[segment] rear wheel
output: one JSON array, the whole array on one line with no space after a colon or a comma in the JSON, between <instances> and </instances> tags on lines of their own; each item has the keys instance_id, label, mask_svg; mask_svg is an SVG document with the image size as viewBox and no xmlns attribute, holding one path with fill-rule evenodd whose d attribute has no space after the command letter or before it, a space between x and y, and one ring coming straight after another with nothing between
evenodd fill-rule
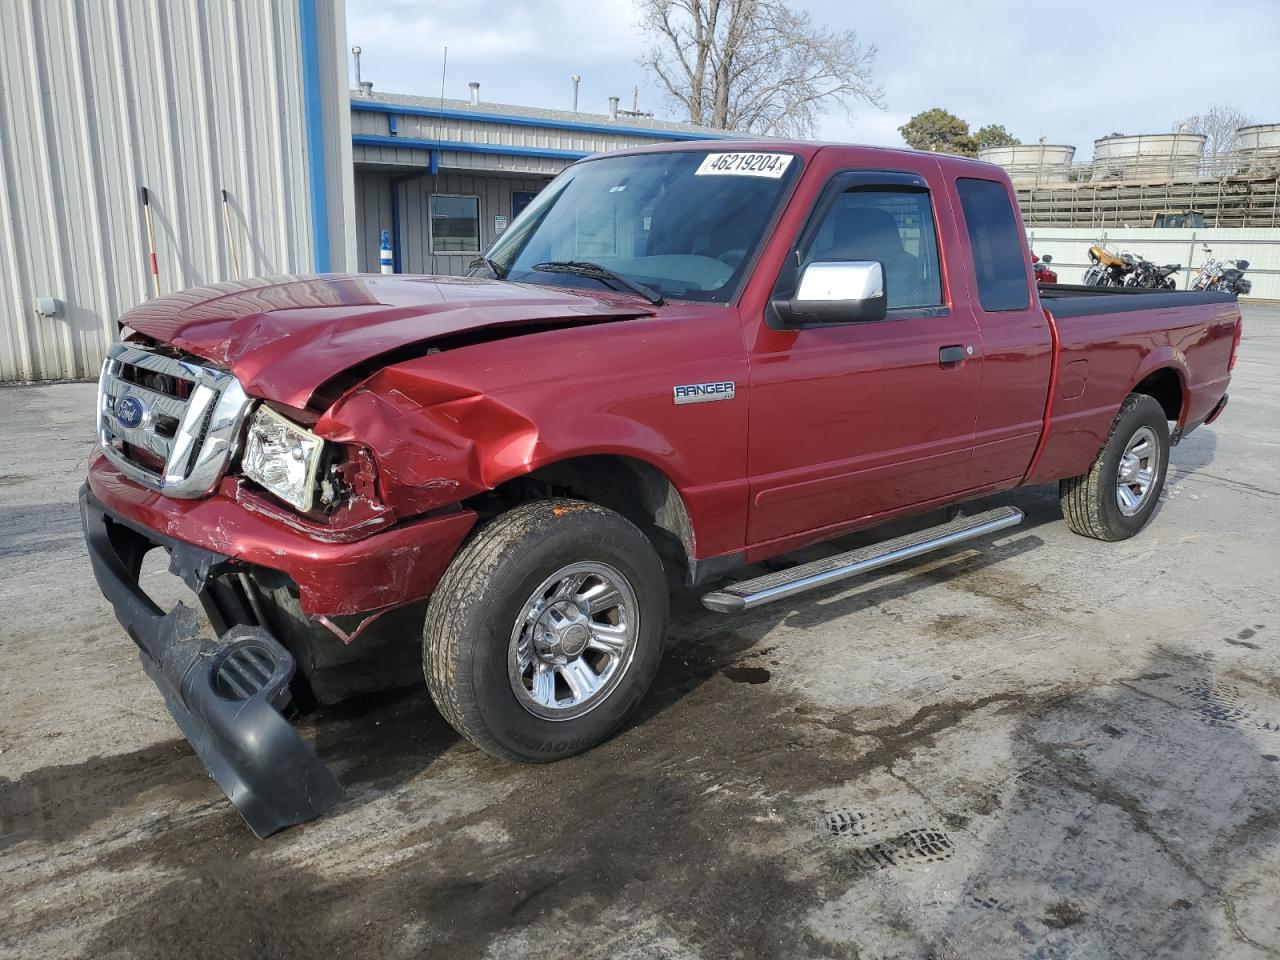
<instances>
[{"instance_id":1,"label":"rear wheel","mask_svg":"<svg viewBox=\"0 0 1280 960\"><path fill-rule=\"evenodd\" d=\"M1131 393L1123 403L1104 445L1087 473L1060 481L1060 496L1064 517L1070 529L1081 535L1105 541L1116 541L1130 538L1142 529L1155 509L1167 470L1169 451L1169 430L1163 407L1150 396Z\"/></svg>"},{"instance_id":2,"label":"rear wheel","mask_svg":"<svg viewBox=\"0 0 1280 960\"><path fill-rule=\"evenodd\" d=\"M659 663L667 625L668 595L661 563L646 537L624 517L597 505L575 500L545 500L521 505L493 520L468 542L455 558L429 601L424 632L424 670L434 701L453 727L482 749L508 759L537 762L558 759L589 748L614 732L646 692Z\"/></svg>"}]
</instances>

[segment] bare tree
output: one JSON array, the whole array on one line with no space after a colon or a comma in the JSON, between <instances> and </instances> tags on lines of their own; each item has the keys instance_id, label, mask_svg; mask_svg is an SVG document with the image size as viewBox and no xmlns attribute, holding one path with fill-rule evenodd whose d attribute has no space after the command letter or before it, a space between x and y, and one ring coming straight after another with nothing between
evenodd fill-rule
<instances>
[{"instance_id":1,"label":"bare tree","mask_svg":"<svg viewBox=\"0 0 1280 960\"><path fill-rule=\"evenodd\" d=\"M813 23L808 13L790 8L784 0L637 0L642 28L653 44L639 62L654 73L671 99L685 110L693 124L773 135L812 135L823 101L837 101L847 109L857 100L882 108L883 91L871 79L876 47L861 45L854 31L835 31Z\"/></svg>"},{"instance_id":2,"label":"bare tree","mask_svg":"<svg viewBox=\"0 0 1280 960\"><path fill-rule=\"evenodd\" d=\"M1214 104L1201 113L1189 116L1173 126L1176 131L1205 135L1206 139L1204 155L1208 159L1217 159L1230 153L1238 147L1237 129L1255 122L1233 104Z\"/></svg>"}]
</instances>

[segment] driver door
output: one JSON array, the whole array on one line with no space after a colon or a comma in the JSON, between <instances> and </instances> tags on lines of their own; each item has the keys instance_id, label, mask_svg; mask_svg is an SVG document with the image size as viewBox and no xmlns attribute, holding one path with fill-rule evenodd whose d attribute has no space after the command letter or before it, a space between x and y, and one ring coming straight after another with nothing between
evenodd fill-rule
<instances>
[{"instance_id":1,"label":"driver door","mask_svg":"<svg viewBox=\"0 0 1280 960\"><path fill-rule=\"evenodd\" d=\"M972 450L982 372L981 342L973 312L951 305L944 250L962 250L948 197L932 194L922 173L931 161L924 159L919 170L845 172L834 175L821 193L779 280L779 288L794 283L803 267L813 261L878 260L884 265L887 311L884 320L788 327L775 316L767 317L749 353L751 383L748 458L750 485L748 544L755 548L816 540L843 527L962 491Z\"/></svg>"}]
</instances>

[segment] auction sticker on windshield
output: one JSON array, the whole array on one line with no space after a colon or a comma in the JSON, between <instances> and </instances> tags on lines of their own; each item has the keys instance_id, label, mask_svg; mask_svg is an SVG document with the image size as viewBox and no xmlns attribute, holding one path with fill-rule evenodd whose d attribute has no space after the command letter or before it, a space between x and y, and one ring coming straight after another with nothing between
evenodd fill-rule
<instances>
[{"instance_id":1,"label":"auction sticker on windshield","mask_svg":"<svg viewBox=\"0 0 1280 960\"><path fill-rule=\"evenodd\" d=\"M706 156L694 175L728 175L764 177L777 179L783 175L792 159L792 155L779 153L714 153Z\"/></svg>"}]
</instances>

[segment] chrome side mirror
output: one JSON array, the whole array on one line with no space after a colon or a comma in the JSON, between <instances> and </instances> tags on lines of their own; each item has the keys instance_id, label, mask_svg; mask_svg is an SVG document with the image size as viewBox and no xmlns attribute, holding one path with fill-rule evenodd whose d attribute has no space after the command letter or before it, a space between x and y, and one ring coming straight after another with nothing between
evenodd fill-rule
<instances>
[{"instance_id":1,"label":"chrome side mirror","mask_svg":"<svg viewBox=\"0 0 1280 960\"><path fill-rule=\"evenodd\" d=\"M868 322L884 319L887 307L883 265L878 261L821 261L811 263L802 271L795 296L789 300L776 299L773 304L782 317L792 324Z\"/></svg>"}]
</instances>

